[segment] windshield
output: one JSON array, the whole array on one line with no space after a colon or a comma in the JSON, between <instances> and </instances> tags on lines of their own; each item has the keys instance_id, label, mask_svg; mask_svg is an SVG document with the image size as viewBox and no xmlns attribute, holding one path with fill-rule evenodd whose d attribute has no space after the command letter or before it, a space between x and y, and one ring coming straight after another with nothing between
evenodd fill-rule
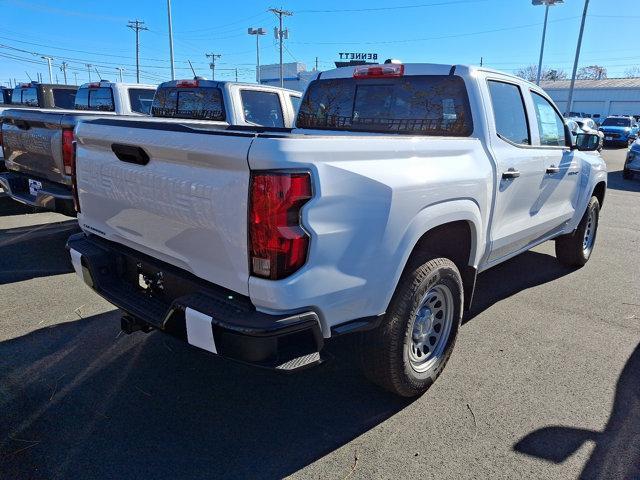
<instances>
[{"instance_id":1,"label":"windshield","mask_svg":"<svg viewBox=\"0 0 640 480\"><path fill-rule=\"evenodd\" d=\"M162 117L196 119L220 121L224 121L225 117L222 94L219 88L215 87L205 87L187 88L170 87L166 88L159 88L155 94L151 110L152 117Z\"/></svg>"},{"instance_id":2,"label":"windshield","mask_svg":"<svg viewBox=\"0 0 640 480\"><path fill-rule=\"evenodd\" d=\"M370 79L358 79L350 78L319 80L314 81L309 85L300 107L296 123L298 128L380 132L442 136L469 136L473 129L468 97L464 82L461 77L449 75L432 75L428 76L411 76L396 78Z\"/></svg>"},{"instance_id":3,"label":"windshield","mask_svg":"<svg viewBox=\"0 0 640 480\"><path fill-rule=\"evenodd\" d=\"M603 121L602 126L611 126L626 127L630 127L631 123L630 119L626 118L608 118Z\"/></svg>"}]
</instances>

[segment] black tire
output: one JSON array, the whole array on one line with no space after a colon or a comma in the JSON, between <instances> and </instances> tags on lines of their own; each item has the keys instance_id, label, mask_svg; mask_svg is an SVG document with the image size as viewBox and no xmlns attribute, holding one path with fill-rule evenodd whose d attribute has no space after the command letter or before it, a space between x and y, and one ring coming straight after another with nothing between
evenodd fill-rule
<instances>
[{"instance_id":1,"label":"black tire","mask_svg":"<svg viewBox=\"0 0 640 480\"><path fill-rule=\"evenodd\" d=\"M453 349L462 317L463 305L463 288L461 276L456 266L451 260L444 258L437 258L426 261L422 260L411 262L403 274L380 326L362 335L360 349L361 364L365 374L371 381L400 396L409 397L420 395L430 387L445 367ZM440 326L443 332L432 350L441 352L423 365L429 368L423 371L416 371L410 358L411 355L421 355L421 351L414 350L411 354L414 324L420 306L423 313L430 293L439 290L450 292L450 313L443 314L447 327ZM441 313L433 314L429 309L429 323L434 329L438 326L436 318ZM439 307L437 302L431 307L434 311ZM435 337L427 336L429 342ZM430 356L426 353L425 360Z\"/></svg>"},{"instance_id":2,"label":"black tire","mask_svg":"<svg viewBox=\"0 0 640 480\"><path fill-rule=\"evenodd\" d=\"M597 197L592 196L589 202L586 210L576 230L571 234L564 235L556 239L555 246L556 256L559 262L564 265L570 267L580 267L586 264L592 253L596 240L600 206ZM587 231L591 232L592 238L587 249L585 246L585 238ZM591 224L589 223L591 218Z\"/></svg>"},{"instance_id":3,"label":"black tire","mask_svg":"<svg viewBox=\"0 0 640 480\"><path fill-rule=\"evenodd\" d=\"M624 180L629 180L633 179L634 175L630 170L624 169L622 175Z\"/></svg>"}]
</instances>

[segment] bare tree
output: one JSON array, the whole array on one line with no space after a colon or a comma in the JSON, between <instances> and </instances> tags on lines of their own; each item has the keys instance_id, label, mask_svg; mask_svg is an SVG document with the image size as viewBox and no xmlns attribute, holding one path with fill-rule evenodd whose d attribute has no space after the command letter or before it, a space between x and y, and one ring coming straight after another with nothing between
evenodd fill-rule
<instances>
[{"instance_id":1,"label":"bare tree","mask_svg":"<svg viewBox=\"0 0 640 480\"><path fill-rule=\"evenodd\" d=\"M538 67L535 65L529 65L527 66L521 67L515 70L514 74L528 81L535 82L537 78ZM562 80L568 78L567 74L564 70L558 69L554 69L543 67L542 71L541 80L548 81Z\"/></svg>"},{"instance_id":2,"label":"bare tree","mask_svg":"<svg viewBox=\"0 0 640 480\"><path fill-rule=\"evenodd\" d=\"M635 78L640 77L640 66L635 66L629 68L625 71L624 76L628 78Z\"/></svg>"},{"instance_id":3,"label":"bare tree","mask_svg":"<svg viewBox=\"0 0 640 480\"><path fill-rule=\"evenodd\" d=\"M597 65L590 65L592 66L581 67L578 71L576 77L577 79L590 80L599 80L607 78L607 68Z\"/></svg>"}]
</instances>

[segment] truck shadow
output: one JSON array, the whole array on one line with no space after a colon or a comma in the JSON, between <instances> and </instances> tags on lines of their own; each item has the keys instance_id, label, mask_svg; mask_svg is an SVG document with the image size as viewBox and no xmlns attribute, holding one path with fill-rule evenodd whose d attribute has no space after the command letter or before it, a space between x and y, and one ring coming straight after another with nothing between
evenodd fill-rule
<instances>
[{"instance_id":1,"label":"truck shadow","mask_svg":"<svg viewBox=\"0 0 640 480\"><path fill-rule=\"evenodd\" d=\"M35 208L25 205L15 201L5 194L0 190L0 217L18 215L34 213L37 212Z\"/></svg>"},{"instance_id":2,"label":"truck shadow","mask_svg":"<svg viewBox=\"0 0 640 480\"><path fill-rule=\"evenodd\" d=\"M523 290L553 281L574 271L573 269L562 266L554 256L533 251L527 251L478 275L471 309L464 314L463 323L468 322L496 303Z\"/></svg>"},{"instance_id":3,"label":"truck shadow","mask_svg":"<svg viewBox=\"0 0 640 480\"><path fill-rule=\"evenodd\" d=\"M111 312L42 329L0 344L0 478L115 478L122 479L145 478L162 479L191 478L283 478L347 443L406 407L410 402L386 393L366 381L352 362L338 361L288 377L227 362L159 333L119 335L119 313Z\"/></svg>"},{"instance_id":4,"label":"truck shadow","mask_svg":"<svg viewBox=\"0 0 640 480\"><path fill-rule=\"evenodd\" d=\"M68 220L68 221L0 230L0 284L11 283L39 277L63 274L73 272L69 256L65 248L66 241L70 235L79 231L77 220Z\"/></svg>"},{"instance_id":5,"label":"truck shadow","mask_svg":"<svg viewBox=\"0 0 640 480\"><path fill-rule=\"evenodd\" d=\"M626 191L635 192L640 192L640 175L637 174L633 179L624 179L622 175L622 170L608 172L608 176L607 189L614 190ZM605 203L606 201L606 194L605 196Z\"/></svg>"},{"instance_id":6,"label":"truck shadow","mask_svg":"<svg viewBox=\"0 0 640 480\"><path fill-rule=\"evenodd\" d=\"M619 378L616 389L613 408L606 426L603 431L595 431L563 426L548 426L530 433L514 445L514 450L520 453L559 464L563 462L574 453L587 441L595 442L595 446L579 478L584 479L640 479L640 345L638 345L628 360Z\"/></svg>"}]
</instances>

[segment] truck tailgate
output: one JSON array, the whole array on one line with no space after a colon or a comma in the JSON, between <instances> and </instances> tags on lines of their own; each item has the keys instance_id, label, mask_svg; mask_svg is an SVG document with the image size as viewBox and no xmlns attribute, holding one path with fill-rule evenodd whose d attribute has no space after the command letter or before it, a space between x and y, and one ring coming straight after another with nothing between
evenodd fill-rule
<instances>
[{"instance_id":1,"label":"truck tailgate","mask_svg":"<svg viewBox=\"0 0 640 480\"><path fill-rule=\"evenodd\" d=\"M65 114L50 113L34 110L11 110L4 113L3 118L2 129L6 167L11 170L22 172L57 183L71 185L71 177L64 174L62 155L62 130L61 123Z\"/></svg>"},{"instance_id":2,"label":"truck tailgate","mask_svg":"<svg viewBox=\"0 0 640 480\"><path fill-rule=\"evenodd\" d=\"M86 231L119 243L188 271L199 277L242 294L248 295L247 212L249 177L247 154L254 136L250 133L191 128L178 124L171 125L150 121L117 119L103 120L79 123L76 130L77 148L77 183L81 212L78 217L81 227ZM133 158L121 155L122 149L134 152Z\"/></svg>"}]
</instances>

